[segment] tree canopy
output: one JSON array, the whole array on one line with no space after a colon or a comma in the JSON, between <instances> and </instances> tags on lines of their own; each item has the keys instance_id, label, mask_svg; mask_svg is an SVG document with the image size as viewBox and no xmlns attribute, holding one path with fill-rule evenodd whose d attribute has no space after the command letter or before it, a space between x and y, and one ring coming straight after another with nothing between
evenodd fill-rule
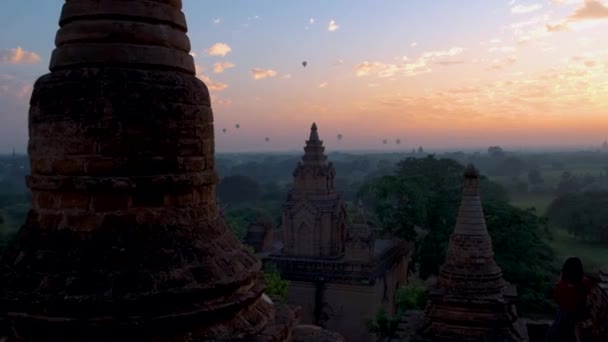
<instances>
[{"instance_id":1,"label":"tree canopy","mask_svg":"<svg viewBox=\"0 0 608 342\"><path fill-rule=\"evenodd\" d=\"M383 177L365 186L360 195L370 201L378 221L383 229L408 240L416 238L416 227L421 228L426 234L419 236L414 261L421 277L425 279L438 273L438 268L445 260L448 242L456 221L458 209L461 201L463 165L451 159L437 159L432 155L422 159L408 158L399 163L397 172L393 175ZM481 181L481 195L489 232L493 238L495 255L506 279L518 285L522 297L530 300L522 301L522 307L531 311L545 311L551 309L551 304L547 297L554 280L553 253L542 239L545 222L531 212L519 209L509 205L505 189L483 177Z\"/></svg>"},{"instance_id":2,"label":"tree canopy","mask_svg":"<svg viewBox=\"0 0 608 342\"><path fill-rule=\"evenodd\" d=\"M608 243L608 211L604 210L608 207L608 191L594 191L596 192L573 193L566 193L553 200L547 211L547 216L550 222L556 226L563 229L580 238L597 242Z\"/></svg>"},{"instance_id":3,"label":"tree canopy","mask_svg":"<svg viewBox=\"0 0 608 342\"><path fill-rule=\"evenodd\" d=\"M223 178L218 185L217 195L223 202L230 203L242 203L257 200L261 194L260 184L252 178L242 175L234 175Z\"/></svg>"}]
</instances>

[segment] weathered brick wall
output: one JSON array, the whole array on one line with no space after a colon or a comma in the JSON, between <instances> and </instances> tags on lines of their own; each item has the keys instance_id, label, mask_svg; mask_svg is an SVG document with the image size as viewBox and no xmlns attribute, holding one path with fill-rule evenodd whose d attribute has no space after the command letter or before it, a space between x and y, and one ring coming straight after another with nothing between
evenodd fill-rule
<instances>
[{"instance_id":1,"label":"weathered brick wall","mask_svg":"<svg viewBox=\"0 0 608 342\"><path fill-rule=\"evenodd\" d=\"M604 342L608 341L608 267L602 271L598 277L594 277L595 283L588 299L589 301L593 326L592 326L594 337L596 342Z\"/></svg>"}]
</instances>

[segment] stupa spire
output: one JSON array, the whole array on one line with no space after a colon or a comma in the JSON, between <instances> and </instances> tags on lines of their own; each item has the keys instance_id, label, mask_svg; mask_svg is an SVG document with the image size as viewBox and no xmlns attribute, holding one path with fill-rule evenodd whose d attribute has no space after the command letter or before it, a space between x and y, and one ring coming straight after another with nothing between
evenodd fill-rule
<instances>
[{"instance_id":1,"label":"stupa spire","mask_svg":"<svg viewBox=\"0 0 608 342\"><path fill-rule=\"evenodd\" d=\"M229 231L216 206L215 189L218 179L214 166L213 116L207 87L196 77L180 0L65 0L50 66L51 73L41 77L34 86L29 114L29 153L31 168L28 185L32 193L32 207L14 242L7 247L0 260L0 320L8 323L11 336L7 340L48 341L109 341L113 340L160 341L252 340L269 332L288 337L288 320L269 330L274 318L274 306L263 298L264 285L260 262L242 247Z\"/></svg>"},{"instance_id":2,"label":"stupa spire","mask_svg":"<svg viewBox=\"0 0 608 342\"><path fill-rule=\"evenodd\" d=\"M504 281L500 267L496 264L491 239L486 226L479 192L480 178L479 172L472 164L467 166L464 172L464 184L461 203L455 228L450 238L445 262L440 268L436 286L429 291L429 303L426 310L426 323L422 331L424 337L432 340L451 341L475 341L495 338L498 341L524 341L527 337L526 329L518 318L513 301L516 297L516 290Z\"/></svg>"},{"instance_id":3,"label":"stupa spire","mask_svg":"<svg viewBox=\"0 0 608 342\"><path fill-rule=\"evenodd\" d=\"M501 293L506 284L502 278L502 271L495 262L492 241L487 229L479 192L480 175L474 165L469 164L464 171L463 191L461 203L454 231L450 238L445 264L440 269L438 284L453 291L479 294L484 293Z\"/></svg>"}]
</instances>

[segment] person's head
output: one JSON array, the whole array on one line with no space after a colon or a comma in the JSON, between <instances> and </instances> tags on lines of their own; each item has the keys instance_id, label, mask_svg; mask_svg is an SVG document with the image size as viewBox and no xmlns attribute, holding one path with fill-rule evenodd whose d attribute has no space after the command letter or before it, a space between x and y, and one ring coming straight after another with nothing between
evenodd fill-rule
<instances>
[{"instance_id":1,"label":"person's head","mask_svg":"<svg viewBox=\"0 0 608 342\"><path fill-rule=\"evenodd\" d=\"M582 263L580 259L576 257L571 257L566 260L563 266L562 271L562 281L572 284L577 284L581 283L584 275Z\"/></svg>"}]
</instances>

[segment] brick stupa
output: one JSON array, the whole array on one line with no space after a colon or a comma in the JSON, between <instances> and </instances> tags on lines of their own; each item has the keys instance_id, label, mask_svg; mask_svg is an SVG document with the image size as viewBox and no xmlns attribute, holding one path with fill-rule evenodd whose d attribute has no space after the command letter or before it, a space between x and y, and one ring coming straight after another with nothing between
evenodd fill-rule
<instances>
[{"instance_id":1,"label":"brick stupa","mask_svg":"<svg viewBox=\"0 0 608 342\"><path fill-rule=\"evenodd\" d=\"M0 260L0 320L10 341L161 341L288 340L293 319L288 313L275 320L275 308L265 295L260 262L240 245L218 213L215 200L217 177L214 167L214 147L213 118L207 87L196 77L181 0L67 0L63 6L49 72L34 85L29 116L29 150L31 169L28 185L33 195L32 207L25 223Z\"/></svg>"},{"instance_id":2,"label":"brick stupa","mask_svg":"<svg viewBox=\"0 0 608 342\"><path fill-rule=\"evenodd\" d=\"M423 319L423 325L419 332L422 341L527 341L527 334L525 326L518 317L514 303L517 295L515 288L504 281L500 267L495 262L491 238L487 230L479 193L479 172L472 164L465 169L463 195L455 229L450 237L445 264L440 267L436 286L429 290L429 301Z\"/></svg>"}]
</instances>

